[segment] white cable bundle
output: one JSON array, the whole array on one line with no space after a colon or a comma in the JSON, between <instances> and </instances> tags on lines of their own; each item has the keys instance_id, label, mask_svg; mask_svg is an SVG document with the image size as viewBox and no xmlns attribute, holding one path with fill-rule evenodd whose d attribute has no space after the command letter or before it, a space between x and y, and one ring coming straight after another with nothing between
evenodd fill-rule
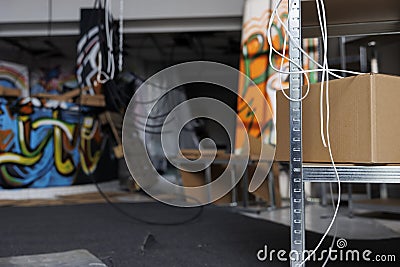
<instances>
[{"instance_id":1,"label":"white cable bundle","mask_svg":"<svg viewBox=\"0 0 400 267\"><path fill-rule=\"evenodd\" d=\"M120 4L119 23L119 53L118 64L118 68L119 72L122 72L123 68L123 14L124 4L123 0L120 0Z\"/></svg>"},{"instance_id":2,"label":"white cable bundle","mask_svg":"<svg viewBox=\"0 0 400 267\"><path fill-rule=\"evenodd\" d=\"M330 107L329 106L329 75L338 78L343 78L343 77L334 73L335 72L343 72L353 74L363 74L363 73L351 71L334 69L329 68L327 56L328 46L328 38L325 5L323 0L315 0L317 8L322 40L323 42L323 63L322 65L317 62L309 55L296 43L292 42L301 52L305 56L315 64L319 68L310 70L304 70L302 66L293 61L285 55L285 53L287 42L286 38L293 39L292 35L279 16L277 10L282 1L283 0L278 0L272 12L267 31L267 38L270 49L269 58L269 63L272 68L279 73L281 91L288 100L293 101L301 101L306 98L310 90L309 79L306 73L317 72L322 72L320 106L320 124L321 138L324 146L328 148L331 161L333 167L337 178L338 188L338 200L335 208L331 187L332 202L334 207L334 214L332 219L324 234L315 248L298 266L301 266L315 254L325 239L335 222L340 205L341 199L341 187L340 180L335 163L333 158L330 141L329 130ZM285 93L282 87L282 74L303 74L307 82L307 89L305 94L299 99L292 99ZM271 33L272 24L275 18L280 22L284 29L284 41L282 54L273 47ZM285 59L292 63L301 70L299 71L285 71L283 68L283 64ZM282 57L279 69L272 64L272 55L274 53ZM326 108L326 139L324 133L324 127L323 123L324 113L323 99L324 95L324 84L325 86ZM331 250L322 266L325 266L329 260ZM336 236L336 230L334 236L330 249L333 247ZM286 20L289 21L291 16L290 11ZM288 11L292 10L291 6Z\"/></svg>"},{"instance_id":3,"label":"white cable bundle","mask_svg":"<svg viewBox=\"0 0 400 267\"><path fill-rule=\"evenodd\" d=\"M104 1L105 17L105 31L106 35L107 55L107 69L105 73L102 69L102 53L101 49L99 50L98 57L98 63L97 82L103 84L107 82L108 81L113 79L115 74L115 64L113 50L113 31L110 27L109 22L110 24L111 10L110 0L106 0ZM104 77L103 79L101 78Z\"/></svg>"}]
</instances>

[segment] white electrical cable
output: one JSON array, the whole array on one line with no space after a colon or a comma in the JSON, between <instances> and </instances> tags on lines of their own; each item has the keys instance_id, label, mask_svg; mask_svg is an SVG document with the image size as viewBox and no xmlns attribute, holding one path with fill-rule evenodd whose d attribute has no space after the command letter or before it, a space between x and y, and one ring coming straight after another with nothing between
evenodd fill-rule
<instances>
[{"instance_id":1,"label":"white electrical cable","mask_svg":"<svg viewBox=\"0 0 400 267\"><path fill-rule=\"evenodd\" d=\"M98 54L98 68L96 80L98 83L102 83L101 77L102 71L102 58L101 49Z\"/></svg>"},{"instance_id":2,"label":"white electrical cable","mask_svg":"<svg viewBox=\"0 0 400 267\"><path fill-rule=\"evenodd\" d=\"M112 28L110 31L110 24L109 26L111 14L111 4L110 6L111 1L109 0L105 0L105 27L107 42L108 51L108 56L107 61L108 59L107 69L107 73L109 73L110 74L109 79L113 79L114 78L115 70L115 63L113 53L113 33Z\"/></svg>"},{"instance_id":3,"label":"white electrical cable","mask_svg":"<svg viewBox=\"0 0 400 267\"><path fill-rule=\"evenodd\" d=\"M102 70L102 55L101 50L98 54L98 70L96 80L99 83L103 84L110 80L110 76L109 76L104 72ZM100 78L103 76L104 76L104 79Z\"/></svg>"},{"instance_id":4,"label":"white electrical cable","mask_svg":"<svg viewBox=\"0 0 400 267\"><path fill-rule=\"evenodd\" d=\"M322 10L323 14L322 17L325 18L321 22L321 15L320 2L317 0L316 3L318 15L319 24L320 24L322 38L324 46L323 45L324 60L323 64L324 68L328 69L328 59L327 55L328 49L328 34L326 22L325 7L323 2L321 1ZM323 118L324 114L323 102L324 90L324 79L326 74L327 86L329 82L329 77L327 72L323 72L321 79L321 85L320 108L320 125L321 137L324 147L327 147L326 140L325 142L324 128L323 126L324 122ZM333 246L334 246L337 234L337 224L336 219L334 223L335 225L335 232L333 236L328 255L321 267L325 267L329 262ZM335 202L333 198L333 194L332 183L329 183L329 187L332 201L333 210L336 211ZM328 91L326 92L327 100L327 105L329 105L328 98ZM327 118L329 115L329 106L327 106ZM327 132L329 131L328 128L329 122L327 119ZM331 157L332 164L335 164ZM340 179L339 182L339 188L340 186ZM336 177L339 179L339 176Z\"/></svg>"},{"instance_id":5,"label":"white electrical cable","mask_svg":"<svg viewBox=\"0 0 400 267\"><path fill-rule=\"evenodd\" d=\"M293 37L290 32L280 18L277 12L278 8L282 1L283 0L279 0L275 6L270 19L267 32L267 37L270 48L269 61L270 66L279 73L281 82L281 74L291 74L295 73L300 74L304 74L309 72L322 71L321 96L320 108L321 118L322 116L321 123L323 123L323 89L324 83L322 82L326 79L326 107L327 111L326 118L327 145L331 161L337 178L338 186L338 199L332 220L319 242L312 252L299 264L296 266L301 266L314 255L321 245L335 222L340 205L341 199L341 187L340 180L333 157L330 143L329 126L330 112L329 101L329 74L338 77L342 77L331 72L336 70L329 69L327 57L328 44L327 41L328 37L326 20L325 7L323 0L316 0L321 31L323 41L324 53L323 65L322 66L308 55L297 43L294 43L298 49L321 69L310 70L308 71L303 70L301 66L289 58L285 57L286 43L286 35L293 39ZM275 14L285 30L283 53L281 53L274 48L272 43L271 30ZM287 72L283 71L283 62L285 58L300 69L300 71L291 71ZM282 57L280 68L279 70L274 67L272 61L272 52L274 52ZM309 85L307 85L307 94L300 99L295 99L295 101L301 101L306 97L309 91ZM336 237L336 231L332 242L330 248L332 248ZM325 146L323 131L322 125L321 136ZM330 252L323 265L324 267L329 259ZM355 74L361 74L361 73L349 71L342 71ZM289 100L293 100L284 93L283 89L282 91ZM290 12L289 12L287 20L290 20ZM321 9L319 5L321 3ZM321 10L322 8L322 16L321 14Z\"/></svg>"},{"instance_id":6,"label":"white electrical cable","mask_svg":"<svg viewBox=\"0 0 400 267\"><path fill-rule=\"evenodd\" d=\"M279 82L280 88L283 94L284 94L286 98L292 101L298 102L301 101L307 97L309 93L310 89L310 83L309 78L307 74L304 74L307 81L307 89L305 95L303 96L299 99L294 99L288 96L285 92L282 85L282 74L281 72L283 69L284 58L282 58L281 61L280 70L278 74L279 76ZM284 37L283 51L283 55L285 55L286 47L287 44L286 39L286 34ZM300 69L304 70L303 68L299 67ZM297 63L296 66L298 66Z\"/></svg>"},{"instance_id":7,"label":"white electrical cable","mask_svg":"<svg viewBox=\"0 0 400 267\"><path fill-rule=\"evenodd\" d=\"M329 83L327 79L326 86L326 108L327 112L326 117L326 132L328 149L331 162L334 169L337 180L338 188L338 196L337 205L331 222L326 232L325 237L331 229L335 221L340 207L341 199L341 183L340 179L333 156L331 147L330 138L329 124L330 122L330 113L329 92ZM327 30L326 26L326 22L325 25L325 31ZM334 240L336 237L336 233L335 231ZM323 0L320 0L322 4L323 4ZM330 248L332 248L334 244L332 244ZM327 73L327 77L328 79L328 75Z\"/></svg>"},{"instance_id":8,"label":"white electrical cable","mask_svg":"<svg viewBox=\"0 0 400 267\"><path fill-rule=\"evenodd\" d=\"M110 32L110 28L109 23L110 23L109 19L111 15L111 9L110 2L109 0L105 0L104 3L105 23L104 21L105 27L106 38L107 52L107 73L102 70L102 57L101 52L102 54L101 47L100 47L98 55L98 65L97 82L103 84L107 82L108 80L112 80L114 78L115 70L115 65L113 53L113 40L112 36L113 34L112 29ZM104 79L101 78L103 75ZM102 29L99 29L99 33L100 31Z\"/></svg>"},{"instance_id":9,"label":"white electrical cable","mask_svg":"<svg viewBox=\"0 0 400 267\"><path fill-rule=\"evenodd\" d=\"M124 4L123 0L120 0L120 4L119 23L119 53L118 64L118 68L119 72L122 72L123 68L123 14Z\"/></svg>"},{"instance_id":10,"label":"white electrical cable","mask_svg":"<svg viewBox=\"0 0 400 267\"><path fill-rule=\"evenodd\" d=\"M330 141L329 126L329 121L330 117L329 110L330 112L329 105L329 83L327 80L326 87L326 92L327 118L326 126L327 136L327 142L330 159L332 163L337 180L338 188L338 198L337 203L332 220L331 221L323 236L318 244L315 248L312 253L310 253L308 257L301 262L299 266L302 266L306 261L310 259L310 258L319 248L327 235L331 229L336 219L338 211L340 206L341 198L341 185L339 175L337 171L336 165L333 158ZM334 244L332 244L330 248L332 248ZM335 239L336 237L336 233L334 237Z\"/></svg>"},{"instance_id":11,"label":"white electrical cable","mask_svg":"<svg viewBox=\"0 0 400 267\"><path fill-rule=\"evenodd\" d=\"M329 183L330 187L330 191L332 206L333 210L335 210L335 203L333 195L333 192L332 183ZM335 221L335 231L330 247L331 249L334 246L337 234L337 221ZM325 267L328 262L329 262L330 258L330 257L332 250L329 250L329 253L324 262L322 266L320 267Z\"/></svg>"},{"instance_id":12,"label":"white electrical cable","mask_svg":"<svg viewBox=\"0 0 400 267\"><path fill-rule=\"evenodd\" d=\"M295 62L294 62L289 58L285 56L274 48L272 44L272 39L270 35L271 34L271 30L275 16L282 25L286 33L289 37L289 39L295 39L292 35L285 24L281 20L278 13L277 14L277 9L283 0L279 0L274 8L272 12L267 31L267 38L270 49L269 57L270 63L271 68L278 72L279 72L278 68L274 66L271 62L272 57L272 53L275 53L280 56L297 66ZM315 64L320 68L309 70L305 70L294 72L296 71L288 71L290 72L283 71L282 74L299 74L317 72L323 72L323 66L317 62L305 51L296 43L294 43L295 47L299 49L302 53L304 55ZM361 74L366 74L359 72L346 70L334 69L328 69L329 74L337 78L343 78L343 77L334 73L335 72L343 72L356 75ZM288 19L289 21L289 16Z\"/></svg>"},{"instance_id":13,"label":"white electrical cable","mask_svg":"<svg viewBox=\"0 0 400 267\"><path fill-rule=\"evenodd\" d=\"M323 44L323 67L327 69L328 68L327 55L328 48L327 37L327 31L325 31L326 25L326 21L325 19L323 23L321 20L321 15L319 2L320 1L316 0L316 4L317 8L318 16ZM322 141L324 147L327 147L325 139L323 123L324 114L323 101L324 83L325 75L325 71L324 71L321 76L321 82L320 103L320 133ZM324 18L325 16L325 11L323 14ZM329 78L328 76L327 81Z\"/></svg>"}]
</instances>

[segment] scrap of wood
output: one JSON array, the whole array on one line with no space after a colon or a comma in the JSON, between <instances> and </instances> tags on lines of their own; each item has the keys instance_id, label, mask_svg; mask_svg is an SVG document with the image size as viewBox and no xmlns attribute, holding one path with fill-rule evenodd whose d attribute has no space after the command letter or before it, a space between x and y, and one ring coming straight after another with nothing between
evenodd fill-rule
<instances>
[{"instance_id":1,"label":"scrap of wood","mask_svg":"<svg viewBox=\"0 0 400 267\"><path fill-rule=\"evenodd\" d=\"M0 96L13 97L20 97L21 93L22 92L18 89L9 88L1 86L0 87Z\"/></svg>"},{"instance_id":2,"label":"scrap of wood","mask_svg":"<svg viewBox=\"0 0 400 267\"><path fill-rule=\"evenodd\" d=\"M104 95L81 95L78 99L78 101L76 101L82 105L96 107L104 107L106 106L105 97Z\"/></svg>"},{"instance_id":3,"label":"scrap of wood","mask_svg":"<svg viewBox=\"0 0 400 267\"><path fill-rule=\"evenodd\" d=\"M117 146L113 147L113 150L115 157L119 159L124 157L123 152L121 137L120 136L113 120L109 111L105 111L99 115L99 120L102 125L106 125L108 124L117 143Z\"/></svg>"},{"instance_id":4,"label":"scrap of wood","mask_svg":"<svg viewBox=\"0 0 400 267\"><path fill-rule=\"evenodd\" d=\"M83 87L85 88L76 88L69 91L65 93L57 95L53 94L45 93L40 93L33 95L33 97L50 99L53 100L68 102L72 102L73 100L73 98L75 98L81 95L81 92L87 91L89 88L87 87Z\"/></svg>"},{"instance_id":5,"label":"scrap of wood","mask_svg":"<svg viewBox=\"0 0 400 267\"><path fill-rule=\"evenodd\" d=\"M65 93L60 95L64 101L71 100L76 97L78 97L81 93L82 90L78 88L71 90Z\"/></svg>"},{"instance_id":6,"label":"scrap of wood","mask_svg":"<svg viewBox=\"0 0 400 267\"><path fill-rule=\"evenodd\" d=\"M86 91L89 90L89 87L85 86L87 87L80 88L76 88L69 91L65 93L57 95L46 93L39 93L31 96L33 97L42 98L46 98L55 100L68 102L72 102L72 99L79 96L81 93Z\"/></svg>"},{"instance_id":7,"label":"scrap of wood","mask_svg":"<svg viewBox=\"0 0 400 267\"><path fill-rule=\"evenodd\" d=\"M58 95L46 93L37 93L39 94L32 95L32 97L39 98L43 98L52 100L63 101L62 97L60 96L62 95Z\"/></svg>"},{"instance_id":8,"label":"scrap of wood","mask_svg":"<svg viewBox=\"0 0 400 267\"><path fill-rule=\"evenodd\" d=\"M108 121L106 116L106 112L104 112L100 114L99 117L98 117L101 124L104 125L108 124Z\"/></svg>"},{"instance_id":9,"label":"scrap of wood","mask_svg":"<svg viewBox=\"0 0 400 267\"><path fill-rule=\"evenodd\" d=\"M120 159L124 157L122 145L119 145L113 148L114 154L117 159Z\"/></svg>"},{"instance_id":10,"label":"scrap of wood","mask_svg":"<svg viewBox=\"0 0 400 267\"><path fill-rule=\"evenodd\" d=\"M123 143L122 142L114 123L111 118L110 112L106 111L108 112L105 112L106 119L108 122L113 133L114 137L116 141L119 146Z\"/></svg>"},{"instance_id":11,"label":"scrap of wood","mask_svg":"<svg viewBox=\"0 0 400 267\"><path fill-rule=\"evenodd\" d=\"M89 90L89 87L85 87L83 88L76 88L65 93L58 95L51 94L47 93L41 93L33 95L31 96L33 97L42 98L60 101L67 102L73 102L73 99L78 97L76 103L87 106L96 107L106 107L105 96L101 94L97 95L82 94L82 92L85 92Z\"/></svg>"}]
</instances>

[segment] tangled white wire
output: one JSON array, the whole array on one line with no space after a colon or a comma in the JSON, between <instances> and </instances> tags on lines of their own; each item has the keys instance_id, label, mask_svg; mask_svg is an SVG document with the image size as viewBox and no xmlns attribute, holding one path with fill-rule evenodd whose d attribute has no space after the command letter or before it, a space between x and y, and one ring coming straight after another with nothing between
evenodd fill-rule
<instances>
[{"instance_id":1,"label":"tangled white wire","mask_svg":"<svg viewBox=\"0 0 400 267\"><path fill-rule=\"evenodd\" d=\"M106 81L111 80L114 78L115 70L115 64L113 52L113 33L112 28L110 31L110 27L109 22L110 24L111 10L110 2L109 0L105 0L104 2L105 16L105 31L106 35L107 55L107 73L102 70L102 54L101 47L98 54L98 63L97 82L102 84L108 82ZM104 77L104 79L101 78Z\"/></svg>"},{"instance_id":2,"label":"tangled white wire","mask_svg":"<svg viewBox=\"0 0 400 267\"><path fill-rule=\"evenodd\" d=\"M315 0L317 8L319 22L323 44L323 63L322 65L317 62L295 42L292 42L299 51L318 67L316 69L308 70L304 70L300 62L300 64L285 56L287 42L286 38L293 39L292 35L288 28L279 16L278 9L283 0L278 0L272 12L269 22L267 32L267 38L270 49L269 56L269 63L272 68L279 73L281 91L288 100L293 101L301 101L307 97L310 89L309 80L307 73L318 72L322 72L320 106L320 129L323 146L328 148L330 159L337 179L338 189L338 198L332 219L324 234L315 248L298 266L301 266L313 256L320 247L323 242L330 231L335 222L340 205L341 199L341 187L339 175L333 158L330 141L329 128L330 113L329 98L329 75L338 78L344 78L338 75L333 72L343 72L353 74L364 74L359 72L333 69L329 69L327 56L328 46L328 38L326 16L324 1L322 0ZM282 74L290 75L291 74L302 74L306 78L307 84L307 89L305 95L298 99L290 98L285 92L282 87ZM284 29L284 40L282 53L276 50L273 46L271 34L271 31L275 17ZM285 71L283 68L284 59L295 65L301 71ZM282 57L280 67L279 69L273 65L272 56L274 53ZM324 88L325 84L326 110L326 140L324 134L324 108L323 104ZM329 250L329 252L332 249L336 235L336 230ZM287 20L288 22L291 16L290 12L293 8L290 5ZM322 266L325 266L329 260L330 253L329 254Z\"/></svg>"},{"instance_id":3,"label":"tangled white wire","mask_svg":"<svg viewBox=\"0 0 400 267\"><path fill-rule=\"evenodd\" d=\"M124 4L123 0L120 0L120 4L119 23L119 53L118 64L118 68L119 72L122 72L123 68L123 14Z\"/></svg>"}]
</instances>

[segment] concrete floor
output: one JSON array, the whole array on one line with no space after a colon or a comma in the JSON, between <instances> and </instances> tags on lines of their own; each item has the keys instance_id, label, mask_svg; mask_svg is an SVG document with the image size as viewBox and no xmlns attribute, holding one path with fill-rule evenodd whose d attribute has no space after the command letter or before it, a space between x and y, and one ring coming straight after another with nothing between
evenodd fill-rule
<instances>
[{"instance_id":1,"label":"concrete floor","mask_svg":"<svg viewBox=\"0 0 400 267\"><path fill-rule=\"evenodd\" d=\"M43 199L54 199L61 195L68 195L90 193L97 192L96 187L92 184L83 184L85 185L63 186L58 187L36 188L12 189L13 190L0 189L0 200L8 199L15 200ZM101 187L104 191L111 192L115 192L119 191L119 181L111 181L109 182L104 182L100 183Z\"/></svg>"},{"instance_id":2,"label":"concrete floor","mask_svg":"<svg viewBox=\"0 0 400 267\"><path fill-rule=\"evenodd\" d=\"M339 211L337 219L337 236L342 238L368 240L392 238L400 238L400 215L387 216L376 212L374 213L358 210L353 218L349 218L349 213L347 208L344 204ZM40 198L51 199L57 196L81 193L88 193L97 191L94 185L89 184L80 186L34 189L10 190L0 190L0 199L31 199ZM318 233L324 233L331 220L333 213L332 205L324 207L318 204L308 204L306 207L306 229ZM239 206L233 209L251 217L270 221L285 225L290 225L289 208L284 208L272 210L266 210L259 213L246 212ZM122 202L143 202L154 201L153 199L143 194L133 193L128 195L122 196L118 200ZM118 192L120 189L118 181L110 181L112 182L101 183L100 186L104 191L111 192ZM334 235L334 226L329 235ZM284 205L289 206L285 202Z\"/></svg>"},{"instance_id":3,"label":"concrete floor","mask_svg":"<svg viewBox=\"0 0 400 267\"><path fill-rule=\"evenodd\" d=\"M337 222L337 236L342 238L349 239L374 240L400 237L400 216L387 216L377 213L372 213L369 211L357 211L352 218L349 217L349 213L347 207L341 207L339 210L336 222ZM323 234L329 225L334 212L332 206L324 207L318 204L310 204L306 206L305 226L307 230ZM279 209L264 211L258 214L254 213L248 213L244 212L245 215L252 217L266 220L289 226L290 224L290 208L282 208ZM335 231L335 226L333 226L329 234L332 236Z\"/></svg>"}]
</instances>

